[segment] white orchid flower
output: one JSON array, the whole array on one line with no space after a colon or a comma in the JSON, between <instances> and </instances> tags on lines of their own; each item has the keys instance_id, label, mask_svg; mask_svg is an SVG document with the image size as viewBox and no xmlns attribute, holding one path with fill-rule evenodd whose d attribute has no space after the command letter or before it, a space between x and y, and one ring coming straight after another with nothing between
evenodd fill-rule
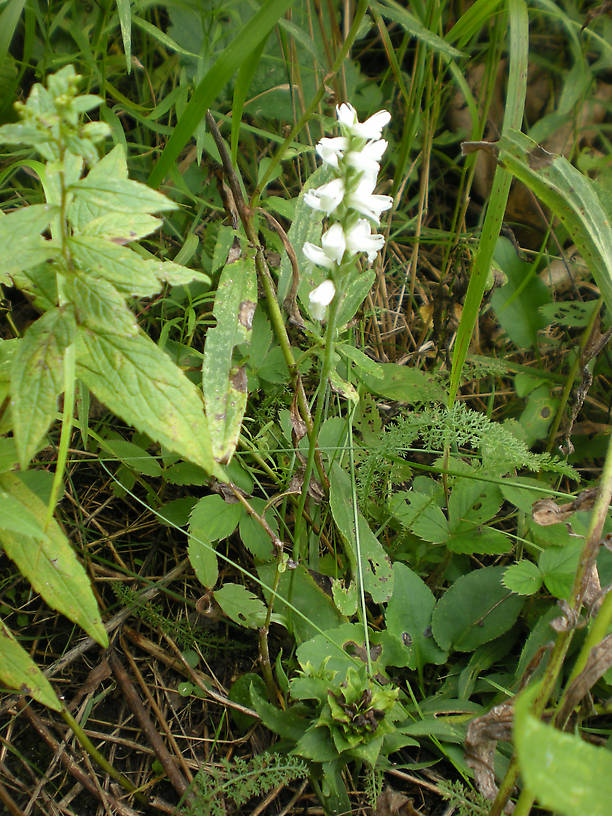
<instances>
[{"instance_id":1,"label":"white orchid flower","mask_svg":"<svg viewBox=\"0 0 612 816\"><path fill-rule=\"evenodd\" d=\"M389 196L372 194L376 183L376 178L365 175L354 190L346 197L346 202L347 206L373 220L378 224L380 223L380 216L381 212L390 209L393 204L393 199Z\"/></svg>"},{"instance_id":2,"label":"white orchid flower","mask_svg":"<svg viewBox=\"0 0 612 816\"><path fill-rule=\"evenodd\" d=\"M338 169L338 162L342 157L349 145L349 140L345 137L335 137L333 138L322 138L318 143L316 147L316 151L323 161L333 167Z\"/></svg>"},{"instance_id":3,"label":"white orchid flower","mask_svg":"<svg viewBox=\"0 0 612 816\"><path fill-rule=\"evenodd\" d=\"M372 234L370 222L366 219L359 219L355 224L346 231L346 248L352 254L356 254L360 252L365 252L369 263L374 261L379 251L383 248L385 241L384 236L379 234Z\"/></svg>"},{"instance_id":4,"label":"white orchid flower","mask_svg":"<svg viewBox=\"0 0 612 816\"><path fill-rule=\"evenodd\" d=\"M388 145L387 141L383 139L369 142L360 150L356 151L350 151L344 155L344 162L348 165L362 172L371 177L377 178L380 168L379 163Z\"/></svg>"},{"instance_id":5,"label":"white orchid flower","mask_svg":"<svg viewBox=\"0 0 612 816\"><path fill-rule=\"evenodd\" d=\"M320 266L330 269L341 263L346 247L346 242L344 232L341 224L335 222L323 235L321 239L321 247L306 241L303 246L303 252L307 259Z\"/></svg>"},{"instance_id":6,"label":"white orchid flower","mask_svg":"<svg viewBox=\"0 0 612 816\"><path fill-rule=\"evenodd\" d=\"M375 140L380 139L382 128L386 126L391 118L391 114L385 110L378 111L361 124L359 121L355 110L349 103L344 103L337 107L337 118L340 123L351 135L365 139L371 139Z\"/></svg>"},{"instance_id":7,"label":"white orchid flower","mask_svg":"<svg viewBox=\"0 0 612 816\"><path fill-rule=\"evenodd\" d=\"M330 280L325 280L317 287L309 293L310 311L313 318L320 321L324 319L327 308L335 296L335 288L334 283Z\"/></svg>"},{"instance_id":8,"label":"white orchid flower","mask_svg":"<svg viewBox=\"0 0 612 816\"><path fill-rule=\"evenodd\" d=\"M316 210L322 211L329 214L335 210L343 200L344 194L344 183L342 179L336 178L318 188L308 190L304 195L304 200L307 205Z\"/></svg>"}]
</instances>

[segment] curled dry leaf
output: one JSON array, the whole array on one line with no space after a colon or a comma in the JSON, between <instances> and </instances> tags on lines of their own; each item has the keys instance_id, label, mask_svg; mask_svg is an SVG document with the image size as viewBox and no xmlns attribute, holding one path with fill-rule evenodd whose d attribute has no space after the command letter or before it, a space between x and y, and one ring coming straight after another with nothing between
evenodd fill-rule
<instances>
[{"instance_id":1,"label":"curled dry leaf","mask_svg":"<svg viewBox=\"0 0 612 816\"><path fill-rule=\"evenodd\" d=\"M560 505L551 499L542 499L535 502L532 507L532 517L535 523L541 526L547 526L556 524L567 521L575 512L589 510L593 508L598 492L598 488L589 488L581 492L573 501Z\"/></svg>"},{"instance_id":2,"label":"curled dry leaf","mask_svg":"<svg viewBox=\"0 0 612 816\"><path fill-rule=\"evenodd\" d=\"M379 797L376 805L375 816L423 816L422 812L414 808L413 799L387 785Z\"/></svg>"},{"instance_id":3,"label":"curled dry leaf","mask_svg":"<svg viewBox=\"0 0 612 816\"><path fill-rule=\"evenodd\" d=\"M494 707L486 714L472 720L469 725L465 744L466 763L474 770L475 780L479 791L488 800L494 800L498 791L494 771L494 759L497 741L510 741L512 732L513 716L513 701L509 701ZM507 802L504 812L511 813L514 808L514 804Z\"/></svg>"}]
</instances>

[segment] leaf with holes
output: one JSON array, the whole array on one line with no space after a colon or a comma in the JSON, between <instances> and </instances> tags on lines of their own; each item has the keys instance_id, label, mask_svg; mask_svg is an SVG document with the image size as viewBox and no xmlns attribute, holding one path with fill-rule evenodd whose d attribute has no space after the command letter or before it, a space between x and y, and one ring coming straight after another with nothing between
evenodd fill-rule
<instances>
[{"instance_id":1,"label":"leaf with holes","mask_svg":"<svg viewBox=\"0 0 612 816\"><path fill-rule=\"evenodd\" d=\"M230 583L225 583L222 588L214 592L214 598L226 616L241 626L256 629L264 625L267 612L266 605L251 592L241 585Z\"/></svg>"},{"instance_id":2,"label":"leaf with holes","mask_svg":"<svg viewBox=\"0 0 612 816\"><path fill-rule=\"evenodd\" d=\"M432 614L436 603L433 593L420 577L408 567L397 561L393 566L395 590L387 605L385 616L387 630L401 645L400 654L405 654L405 661L401 665L420 670L428 663L440 664L445 662L448 653L438 647L432 635L431 624Z\"/></svg>"}]
</instances>

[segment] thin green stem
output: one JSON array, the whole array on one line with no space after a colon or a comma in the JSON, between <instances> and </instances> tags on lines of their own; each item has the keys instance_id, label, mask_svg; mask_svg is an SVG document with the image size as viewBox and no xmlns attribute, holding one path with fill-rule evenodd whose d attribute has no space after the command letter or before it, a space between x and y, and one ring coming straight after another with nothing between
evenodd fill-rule
<instances>
[{"instance_id":1,"label":"thin green stem","mask_svg":"<svg viewBox=\"0 0 612 816\"><path fill-rule=\"evenodd\" d=\"M129 779L119 772L114 767L93 744L79 723L73 717L68 710L64 707L60 713L63 718L75 735L79 743L82 747L98 765L103 770L136 798L142 805L149 805L147 798L131 783Z\"/></svg>"},{"instance_id":2,"label":"thin green stem","mask_svg":"<svg viewBox=\"0 0 612 816\"><path fill-rule=\"evenodd\" d=\"M337 291L328 309L327 326L324 351L316 400L315 415L313 421L313 425L309 440L309 447L301 495L298 505L296 519L293 554L295 560L299 560L302 551L301 546L301 539L304 520L304 510L314 466L319 433L322 421L328 378L332 368L334 355L336 327L336 321L340 299L340 295Z\"/></svg>"}]
</instances>

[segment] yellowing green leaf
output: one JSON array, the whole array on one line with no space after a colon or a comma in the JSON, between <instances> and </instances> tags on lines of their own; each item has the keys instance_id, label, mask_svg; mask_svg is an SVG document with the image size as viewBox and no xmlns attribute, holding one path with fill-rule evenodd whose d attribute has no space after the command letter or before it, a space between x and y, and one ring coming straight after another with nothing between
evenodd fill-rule
<instances>
[{"instance_id":1,"label":"yellowing green leaf","mask_svg":"<svg viewBox=\"0 0 612 816\"><path fill-rule=\"evenodd\" d=\"M106 646L109 640L101 621L96 601L87 575L58 524L52 518L47 529L47 536L41 541L27 536L14 534L6 530L0 530L0 540L8 557L13 561L39 594L43 597L47 604L78 624L101 645ZM47 506L14 473L0 474L0 489L6 491L25 506L28 512L36 518L41 528L46 518Z\"/></svg>"},{"instance_id":2,"label":"yellowing green leaf","mask_svg":"<svg viewBox=\"0 0 612 816\"><path fill-rule=\"evenodd\" d=\"M0 680L5 686L27 694L39 702L56 711L61 711L61 704L50 683L29 655L17 641L2 621L0 621Z\"/></svg>"},{"instance_id":3,"label":"yellowing green leaf","mask_svg":"<svg viewBox=\"0 0 612 816\"><path fill-rule=\"evenodd\" d=\"M214 461L208 428L201 397L196 387L158 346L142 333L126 337L81 326L77 344L77 374L92 392L113 412L156 441L222 479L224 474Z\"/></svg>"},{"instance_id":4,"label":"yellowing green leaf","mask_svg":"<svg viewBox=\"0 0 612 816\"><path fill-rule=\"evenodd\" d=\"M250 340L257 298L257 288L254 258L244 257L231 264L226 265L221 274L213 311L218 325L207 333L202 370L202 387L208 417L214 455L217 461L227 464L233 455L237 442L247 401L247 380L245 367L239 363L235 364L232 359L235 347L240 344L247 344Z\"/></svg>"},{"instance_id":5,"label":"yellowing green leaf","mask_svg":"<svg viewBox=\"0 0 612 816\"><path fill-rule=\"evenodd\" d=\"M73 312L69 309L56 309L50 310L29 326L18 346L12 361L11 374L11 409L15 436L21 467L26 467L56 415L58 397L64 390L63 360L66 349L73 341L76 329Z\"/></svg>"}]
</instances>

